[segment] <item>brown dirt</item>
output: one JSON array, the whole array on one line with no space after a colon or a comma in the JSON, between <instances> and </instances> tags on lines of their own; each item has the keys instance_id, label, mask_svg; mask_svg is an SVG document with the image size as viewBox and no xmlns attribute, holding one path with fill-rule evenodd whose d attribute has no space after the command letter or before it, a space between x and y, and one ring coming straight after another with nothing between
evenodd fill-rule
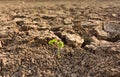
<instances>
[{"instance_id":1,"label":"brown dirt","mask_svg":"<svg viewBox=\"0 0 120 77\"><path fill-rule=\"evenodd\" d=\"M63 1L39 1L35 2L21 1L0 1L0 77L120 77L120 43L120 38L117 38L114 42L110 40L106 41L111 42L112 45L107 47L101 48L101 46L96 49L97 50L87 49L86 50L85 46L91 43L91 38L94 34L100 40L106 40L106 39L99 38L96 33L92 32L91 28L86 30L82 27L84 26L79 26L82 22L87 21L95 22L99 21L103 24L110 21L119 22L120 22L120 1L118 0L94 0L88 1L90 0L83 0L67 1L61 0ZM67 40L60 36L58 31L56 27L61 26L61 25L66 26L66 25L70 25L73 27L73 31L84 39L86 41L81 45L83 46L73 46L69 45L66 41ZM64 42L65 42L65 46L62 51L62 54L60 59L57 58L55 53L56 51L56 47L49 46L47 42L48 42L50 38L44 38L41 42L40 37L36 37L37 35L39 36L43 36L41 35L45 32L50 31L57 36ZM116 51L109 49L112 47L118 47ZM63 21L67 18L72 20L70 21ZM40 31L41 33L38 32Z\"/></svg>"}]
</instances>

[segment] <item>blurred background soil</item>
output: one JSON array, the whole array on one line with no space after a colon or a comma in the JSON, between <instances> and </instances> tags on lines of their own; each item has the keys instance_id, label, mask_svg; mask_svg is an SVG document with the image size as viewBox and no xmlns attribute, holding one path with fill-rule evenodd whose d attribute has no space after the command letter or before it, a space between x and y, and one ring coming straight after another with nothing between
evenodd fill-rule
<instances>
[{"instance_id":1,"label":"blurred background soil","mask_svg":"<svg viewBox=\"0 0 120 77\"><path fill-rule=\"evenodd\" d=\"M0 0L0 77L120 77L120 0ZM61 58L57 58L56 51L57 53L57 47L55 46L48 45L48 41L54 38L61 40L65 43L65 47L61 51Z\"/></svg>"}]
</instances>

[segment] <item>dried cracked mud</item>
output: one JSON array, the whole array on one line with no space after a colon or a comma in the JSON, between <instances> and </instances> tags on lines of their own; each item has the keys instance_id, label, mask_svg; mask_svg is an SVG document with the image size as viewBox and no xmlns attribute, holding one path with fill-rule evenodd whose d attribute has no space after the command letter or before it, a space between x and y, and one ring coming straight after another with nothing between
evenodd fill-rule
<instances>
[{"instance_id":1,"label":"dried cracked mud","mask_svg":"<svg viewBox=\"0 0 120 77\"><path fill-rule=\"evenodd\" d=\"M47 1L0 1L0 77L120 77L120 0L94 0L88 1L90 0L86 0L64 1L65 0L60 1L54 0L56 1L45 0ZM61 58L57 58L56 51L57 53L57 47L55 46L48 45L48 41L55 38L64 42L65 46L61 51Z\"/></svg>"}]
</instances>

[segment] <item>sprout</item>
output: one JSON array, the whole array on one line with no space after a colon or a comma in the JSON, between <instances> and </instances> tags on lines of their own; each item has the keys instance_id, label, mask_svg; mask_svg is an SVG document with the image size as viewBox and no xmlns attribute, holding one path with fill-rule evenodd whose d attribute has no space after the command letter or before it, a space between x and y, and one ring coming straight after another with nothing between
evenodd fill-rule
<instances>
[{"instance_id":1,"label":"sprout","mask_svg":"<svg viewBox=\"0 0 120 77\"><path fill-rule=\"evenodd\" d=\"M48 44L52 45L57 43L57 39L53 39L49 41Z\"/></svg>"},{"instance_id":2,"label":"sprout","mask_svg":"<svg viewBox=\"0 0 120 77\"><path fill-rule=\"evenodd\" d=\"M61 41L58 42L58 47L63 48L64 47L64 43Z\"/></svg>"},{"instance_id":3,"label":"sprout","mask_svg":"<svg viewBox=\"0 0 120 77\"><path fill-rule=\"evenodd\" d=\"M60 58L61 57L61 53L60 52L63 47L64 47L64 43L61 41L56 40L58 39L53 39L49 41L48 44L53 45L57 45L58 49L57 53L57 57Z\"/></svg>"}]
</instances>

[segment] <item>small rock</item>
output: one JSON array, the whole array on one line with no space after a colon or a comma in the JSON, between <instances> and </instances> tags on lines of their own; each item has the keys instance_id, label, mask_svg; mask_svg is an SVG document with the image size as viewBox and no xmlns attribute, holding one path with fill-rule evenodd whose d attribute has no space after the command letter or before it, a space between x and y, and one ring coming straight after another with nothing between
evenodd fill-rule
<instances>
[{"instance_id":1,"label":"small rock","mask_svg":"<svg viewBox=\"0 0 120 77\"><path fill-rule=\"evenodd\" d=\"M112 15L113 17L117 17L118 15L113 13Z\"/></svg>"},{"instance_id":2,"label":"small rock","mask_svg":"<svg viewBox=\"0 0 120 77\"><path fill-rule=\"evenodd\" d=\"M103 26L97 26L95 29L95 30L97 34L96 33L97 37L97 38L102 39L107 39L109 35L108 34L108 33L103 30L102 27Z\"/></svg>"},{"instance_id":3,"label":"small rock","mask_svg":"<svg viewBox=\"0 0 120 77\"><path fill-rule=\"evenodd\" d=\"M78 77L78 74L74 73L73 74L72 72L71 77Z\"/></svg>"},{"instance_id":4,"label":"small rock","mask_svg":"<svg viewBox=\"0 0 120 77\"><path fill-rule=\"evenodd\" d=\"M89 21L82 21L81 24L84 28L91 28L98 25L99 24Z\"/></svg>"},{"instance_id":5,"label":"small rock","mask_svg":"<svg viewBox=\"0 0 120 77\"><path fill-rule=\"evenodd\" d=\"M95 31L92 30L97 29L96 26L99 28L99 26L101 26L102 22L100 20L89 20L89 21L81 21L81 25L78 25L78 26L81 26L81 29L85 30L85 33L84 34L82 34L83 36L86 32L87 34L90 34L91 33L91 34L95 34L96 30ZM80 32L83 33L84 31ZM79 29L80 27L78 27ZM91 32L89 33L89 32ZM100 28L101 28L101 27Z\"/></svg>"},{"instance_id":6,"label":"small rock","mask_svg":"<svg viewBox=\"0 0 120 77\"><path fill-rule=\"evenodd\" d=\"M64 20L64 24L67 25L72 24L72 22L73 18L65 18Z\"/></svg>"},{"instance_id":7,"label":"small rock","mask_svg":"<svg viewBox=\"0 0 120 77\"><path fill-rule=\"evenodd\" d=\"M39 27L39 30L47 30L51 28L51 26L44 21L39 22L41 23L37 23Z\"/></svg>"},{"instance_id":8,"label":"small rock","mask_svg":"<svg viewBox=\"0 0 120 77\"><path fill-rule=\"evenodd\" d=\"M75 33L75 31L74 31L72 26L70 25L64 25L58 30L67 32L71 33Z\"/></svg>"},{"instance_id":9,"label":"small rock","mask_svg":"<svg viewBox=\"0 0 120 77\"><path fill-rule=\"evenodd\" d=\"M23 32L24 31L25 31L33 29L35 30L39 29L39 26L35 25L24 25L21 27Z\"/></svg>"},{"instance_id":10,"label":"small rock","mask_svg":"<svg viewBox=\"0 0 120 77\"><path fill-rule=\"evenodd\" d=\"M115 38L117 35L119 38L117 39L120 39L120 24L119 22L109 22L109 23L103 26L104 27L104 31L108 33L109 34L108 38Z\"/></svg>"},{"instance_id":11,"label":"small rock","mask_svg":"<svg viewBox=\"0 0 120 77\"><path fill-rule=\"evenodd\" d=\"M0 29L0 36L1 38L6 37L8 36L8 32L3 30L1 31Z\"/></svg>"},{"instance_id":12,"label":"small rock","mask_svg":"<svg viewBox=\"0 0 120 77\"><path fill-rule=\"evenodd\" d=\"M100 20L89 20L89 22L92 22L92 25L97 26L102 25L104 23Z\"/></svg>"},{"instance_id":13,"label":"small rock","mask_svg":"<svg viewBox=\"0 0 120 77\"><path fill-rule=\"evenodd\" d=\"M16 19L12 20L16 22L23 21L25 20L22 18L14 18Z\"/></svg>"},{"instance_id":14,"label":"small rock","mask_svg":"<svg viewBox=\"0 0 120 77\"><path fill-rule=\"evenodd\" d=\"M95 50L99 47L107 47L105 46L110 45L111 42L110 42L103 40L98 40L94 35L92 38L91 36L91 41L90 45L86 45L85 48Z\"/></svg>"},{"instance_id":15,"label":"small rock","mask_svg":"<svg viewBox=\"0 0 120 77\"><path fill-rule=\"evenodd\" d=\"M102 18L97 14L89 14L88 16L90 19L101 20Z\"/></svg>"},{"instance_id":16,"label":"small rock","mask_svg":"<svg viewBox=\"0 0 120 77\"><path fill-rule=\"evenodd\" d=\"M92 42L96 43L98 46L100 43L100 41L94 36L90 39L92 39Z\"/></svg>"},{"instance_id":17,"label":"small rock","mask_svg":"<svg viewBox=\"0 0 120 77\"><path fill-rule=\"evenodd\" d=\"M97 37L98 38L102 40L107 40L112 42L116 42L116 41L120 40L120 23L118 22L108 22L108 23L102 26L97 26L95 29Z\"/></svg>"},{"instance_id":18,"label":"small rock","mask_svg":"<svg viewBox=\"0 0 120 77\"><path fill-rule=\"evenodd\" d=\"M4 66L7 64L9 64L8 61L8 59L6 58L2 58L3 67Z\"/></svg>"},{"instance_id":19,"label":"small rock","mask_svg":"<svg viewBox=\"0 0 120 77\"><path fill-rule=\"evenodd\" d=\"M83 26L87 26L91 24L91 22L87 21L82 21L81 24Z\"/></svg>"},{"instance_id":20,"label":"small rock","mask_svg":"<svg viewBox=\"0 0 120 77\"><path fill-rule=\"evenodd\" d=\"M0 40L0 48L2 48L2 42Z\"/></svg>"},{"instance_id":21,"label":"small rock","mask_svg":"<svg viewBox=\"0 0 120 77\"><path fill-rule=\"evenodd\" d=\"M90 39L92 39L90 44L85 46L86 49L99 50L103 50L111 52L120 52L120 42L113 42L115 43L104 40L99 40L94 36Z\"/></svg>"},{"instance_id":22,"label":"small rock","mask_svg":"<svg viewBox=\"0 0 120 77\"><path fill-rule=\"evenodd\" d=\"M85 48L85 49L89 49L96 50L97 49L97 45L94 43L92 41L90 45L86 45Z\"/></svg>"},{"instance_id":23,"label":"small rock","mask_svg":"<svg viewBox=\"0 0 120 77\"><path fill-rule=\"evenodd\" d=\"M80 45L81 46L84 41L84 39L83 39L77 34L71 34L66 32L62 32L62 37L65 37L66 39L67 44L71 46L74 46L75 47Z\"/></svg>"},{"instance_id":24,"label":"small rock","mask_svg":"<svg viewBox=\"0 0 120 77\"><path fill-rule=\"evenodd\" d=\"M97 45L102 46L109 45L111 43L105 40L98 40L94 35L92 38L92 42L93 42Z\"/></svg>"},{"instance_id":25,"label":"small rock","mask_svg":"<svg viewBox=\"0 0 120 77\"><path fill-rule=\"evenodd\" d=\"M53 31L61 31L59 32L64 31L68 31L72 32L73 30L72 26L70 25L61 25L53 27L50 29Z\"/></svg>"},{"instance_id":26,"label":"small rock","mask_svg":"<svg viewBox=\"0 0 120 77\"><path fill-rule=\"evenodd\" d=\"M112 47L111 49L112 51L116 51L116 47Z\"/></svg>"}]
</instances>

